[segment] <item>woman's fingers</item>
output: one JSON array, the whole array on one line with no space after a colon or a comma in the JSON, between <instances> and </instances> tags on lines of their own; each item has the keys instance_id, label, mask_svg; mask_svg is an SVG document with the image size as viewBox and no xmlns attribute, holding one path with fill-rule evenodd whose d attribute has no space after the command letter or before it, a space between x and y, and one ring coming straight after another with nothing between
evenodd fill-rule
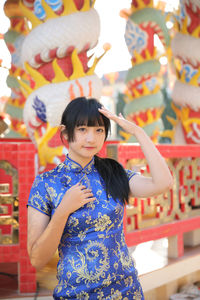
<instances>
[{"instance_id":1,"label":"woman's fingers","mask_svg":"<svg viewBox=\"0 0 200 300\"><path fill-rule=\"evenodd\" d=\"M108 118L114 121L117 121L119 117L116 115L112 113L104 108L103 109L99 109L100 112Z\"/></svg>"},{"instance_id":2,"label":"woman's fingers","mask_svg":"<svg viewBox=\"0 0 200 300\"><path fill-rule=\"evenodd\" d=\"M122 113L119 113L120 118L124 119L125 121L124 115L123 117Z\"/></svg>"},{"instance_id":3,"label":"woman's fingers","mask_svg":"<svg viewBox=\"0 0 200 300\"><path fill-rule=\"evenodd\" d=\"M91 191L87 191L89 192L84 193L84 197L93 197L93 193Z\"/></svg>"},{"instance_id":4,"label":"woman's fingers","mask_svg":"<svg viewBox=\"0 0 200 300\"><path fill-rule=\"evenodd\" d=\"M96 198L94 197L88 197L90 198L86 198L81 201L85 202L82 204L88 203L86 202L90 202L96 200Z\"/></svg>"},{"instance_id":5,"label":"woman's fingers","mask_svg":"<svg viewBox=\"0 0 200 300\"><path fill-rule=\"evenodd\" d=\"M104 114L104 115L110 119L115 121L117 122L121 120L121 119L125 120L125 119L122 114L123 113L119 113L118 117L116 114L114 114L103 107L104 108L99 109L100 112Z\"/></svg>"},{"instance_id":6,"label":"woman's fingers","mask_svg":"<svg viewBox=\"0 0 200 300\"><path fill-rule=\"evenodd\" d=\"M85 195L92 194L93 195L92 191L88 189L87 189L83 191L84 196Z\"/></svg>"}]
</instances>

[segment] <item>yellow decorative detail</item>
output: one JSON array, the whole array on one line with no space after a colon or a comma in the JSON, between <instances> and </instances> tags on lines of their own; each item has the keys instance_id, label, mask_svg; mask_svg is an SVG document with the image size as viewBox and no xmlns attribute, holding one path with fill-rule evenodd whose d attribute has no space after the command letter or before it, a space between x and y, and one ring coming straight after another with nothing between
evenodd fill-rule
<instances>
[{"instance_id":1,"label":"yellow decorative detail","mask_svg":"<svg viewBox=\"0 0 200 300\"><path fill-rule=\"evenodd\" d=\"M143 93L141 93L145 96L146 95L153 94L159 90L160 89L159 85L156 85L152 91L150 91L146 84L144 83L146 82L142 82Z\"/></svg>"},{"instance_id":2,"label":"yellow decorative detail","mask_svg":"<svg viewBox=\"0 0 200 300\"><path fill-rule=\"evenodd\" d=\"M59 16L57 15L56 15L49 5L44 1L46 0L41 0L41 4L44 10L45 10L46 18L45 16L44 21L46 21L48 19L54 18ZM71 2L70 0L69 3L69 7L71 3Z\"/></svg>"},{"instance_id":3,"label":"yellow decorative detail","mask_svg":"<svg viewBox=\"0 0 200 300\"><path fill-rule=\"evenodd\" d=\"M44 19L42 20L38 19L35 15L34 12L29 9L20 1L20 6L23 13L25 17L27 17L32 24L32 28L34 28L39 25L43 23L49 19L54 18L70 15L70 14L78 12L84 12L88 11L94 6L95 2L95 1L92 2L92 6L90 3L90 0L84 0L84 2L83 6L79 11L77 8L75 4L74 0L65 0L63 4L64 8L62 13L58 15L52 9L45 1L46 0L42 0L41 3L45 12L46 15Z\"/></svg>"},{"instance_id":4,"label":"yellow decorative detail","mask_svg":"<svg viewBox=\"0 0 200 300\"><path fill-rule=\"evenodd\" d=\"M62 82L68 80L68 79L65 75L63 71L60 67L57 62L57 59L54 59L52 65L55 75L55 76L52 81L52 83L57 83Z\"/></svg>"},{"instance_id":5,"label":"yellow decorative detail","mask_svg":"<svg viewBox=\"0 0 200 300\"><path fill-rule=\"evenodd\" d=\"M179 59L175 58L174 59L174 63L176 71L177 77L180 78L179 74L181 70L181 63Z\"/></svg>"},{"instance_id":6,"label":"yellow decorative detail","mask_svg":"<svg viewBox=\"0 0 200 300\"><path fill-rule=\"evenodd\" d=\"M171 46L167 47L165 49L165 54L163 54L163 56L167 56L168 62L171 63L172 63L173 55L172 51Z\"/></svg>"},{"instance_id":7,"label":"yellow decorative detail","mask_svg":"<svg viewBox=\"0 0 200 300\"><path fill-rule=\"evenodd\" d=\"M192 36L196 38L199 38L200 34L200 25L196 27L193 31L194 32L189 32L187 28L188 27L190 22L188 20L188 16L186 15L182 23L182 25L179 30L180 32L180 33Z\"/></svg>"},{"instance_id":8,"label":"yellow decorative detail","mask_svg":"<svg viewBox=\"0 0 200 300\"><path fill-rule=\"evenodd\" d=\"M171 139L172 144L174 141L175 132L172 128L172 130L165 130L165 131L160 133L161 138L162 137L165 137Z\"/></svg>"},{"instance_id":9,"label":"yellow decorative detail","mask_svg":"<svg viewBox=\"0 0 200 300\"><path fill-rule=\"evenodd\" d=\"M200 68L199 68L197 73L193 76L192 77L190 80L189 84L193 85L194 86L199 87L200 72Z\"/></svg>"},{"instance_id":10,"label":"yellow decorative detail","mask_svg":"<svg viewBox=\"0 0 200 300\"><path fill-rule=\"evenodd\" d=\"M131 136L132 135L128 133L120 130L119 132L120 136L122 136L126 142L127 141L128 141Z\"/></svg>"},{"instance_id":11,"label":"yellow decorative detail","mask_svg":"<svg viewBox=\"0 0 200 300\"><path fill-rule=\"evenodd\" d=\"M93 63L93 64L90 68L88 72L87 71L87 75L91 75L93 74L97 64L98 64L99 60L100 61L107 51L109 51L111 47L110 44L105 44L103 48L104 48L104 52L101 56L97 58L96 56Z\"/></svg>"},{"instance_id":12,"label":"yellow decorative detail","mask_svg":"<svg viewBox=\"0 0 200 300\"><path fill-rule=\"evenodd\" d=\"M128 89L127 88L124 92L125 96L123 100L126 102L124 103L129 103L134 100L133 96L132 95Z\"/></svg>"},{"instance_id":13,"label":"yellow decorative detail","mask_svg":"<svg viewBox=\"0 0 200 300\"><path fill-rule=\"evenodd\" d=\"M179 74L179 79L181 82L186 83L185 76L186 78L185 74L186 76L186 70L183 70L182 74Z\"/></svg>"},{"instance_id":14,"label":"yellow decorative detail","mask_svg":"<svg viewBox=\"0 0 200 300\"><path fill-rule=\"evenodd\" d=\"M181 113L180 115L181 112L179 108L174 105L176 104L172 103L171 102L171 106L176 115L176 118L179 119L181 118Z\"/></svg>"},{"instance_id":15,"label":"yellow decorative detail","mask_svg":"<svg viewBox=\"0 0 200 300\"><path fill-rule=\"evenodd\" d=\"M25 26L24 27L24 22L25 22L24 18L21 18L21 19L16 25L12 26L12 29L16 32L20 33L20 34L24 33L22 34L27 35L30 31L27 25Z\"/></svg>"},{"instance_id":16,"label":"yellow decorative detail","mask_svg":"<svg viewBox=\"0 0 200 300\"><path fill-rule=\"evenodd\" d=\"M75 48L74 51L72 53L71 60L72 58L73 72L71 76L70 75L70 80L72 80L82 77L83 77L87 74L84 71L83 66L78 56L77 51Z\"/></svg>"},{"instance_id":17,"label":"yellow decorative detail","mask_svg":"<svg viewBox=\"0 0 200 300\"><path fill-rule=\"evenodd\" d=\"M183 83L191 85L198 87L199 87L200 72L200 68L199 68L197 73L191 77L189 81L188 80L187 74L186 70L182 70L184 71L180 74L180 71L179 73L177 69L178 75L179 76L177 76L179 80Z\"/></svg>"},{"instance_id":18,"label":"yellow decorative detail","mask_svg":"<svg viewBox=\"0 0 200 300\"><path fill-rule=\"evenodd\" d=\"M21 91L25 97L26 98L32 93L34 89L33 89L27 84L23 81L18 78L18 80L17 78L19 85L20 83L20 87Z\"/></svg>"},{"instance_id":19,"label":"yellow decorative detail","mask_svg":"<svg viewBox=\"0 0 200 300\"><path fill-rule=\"evenodd\" d=\"M149 109L147 112L147 120L145 124L145 126L149 125L155 121L159 119L160 119L161 116L163 112L164 108L165 107L161 107L156 110L156 114L155 116L153 115L151 110Z\"/></svg>"},{"instance_id":20,"label":"yellow decorative detail","mask_svg":"<svg viewBox=\"0 0 200 300\"><path fill-rule=\"evenodd\" d=\"M132 91L134 94L134 98L131 94L131 101L133 101L141 97L149 95L155 94L160 90L160 86L158 85L155 86L153 90L149 90L148 86L144 83L146 82L142 82L142 89L143 89L142 93L138 92L137 88L133 88Z\"/></svg>"},{"instance_id":21,"label":"yellow decorative detail","mask_svg":"<svg viewBox=\"0 0 200 300\"><path fill-rule=\"evenodd\" d=\"M145 58L146 61L151 60L151 59L156 57L157 53L156 48L154 48L152 56L147 48L146 50L145 48L145 54L146 60Z\"/></svg>"},{"instance_id":22,"label":"yellow decorative detail","mask_svg":"<svg viewBox=\"0 0 200 300\"><path fill-rule=\"evenodd\" d=\"M170 131L170 129L168 130L163 131L160 135L162 136L160 137L166 137L172 140L170 141L173 143L174 143L175 137L175 129L179 121L178 119L179 111L174 105L172 102L172 108L176 114L177 119L175 119L169 116L166 116L166 118L173 127Z\"/></svg>"},{"instance_id":23,"label":"yellow decorative detail","mask_svg":"<svg viewBox=\"0 0 200 300\"><path fill-rule=\"evenodd\" d=\"M147 116L147 120L144 122L140 117L139 113L136 115L137 114L129 115L128 114L127 119L133 122L133 120L132 116L137 115L136 116L136 120L138 125L143 128L144 127L148 125L149 125L157 120L159 120L163 112L164 108L165 107L161 107L156 109L156 113L155 115L153 114L151 109L148 109L146 112Z\"/></svg>"},{"instance_id":24,"label":"yellow decorative detail","mask_svg":"<svg viewBox=\"0 0 200 300\"><path fill-rule=\"evenodd\" d=\"M158 141L158 137L160 136L160 132L159 128L156 127L153 132L151 137L150 137L153 142L153 143L157 143Z\"/></svg>"},{"instance_id":25,"label":"yellow decorative detail","mask_svg":"<svg viewBox=\"0 0 200 300\"><path fill-rule=\"evenodd\" d=\"M156 116L154 116L151 110L152 109L149 109L146 111L147 115L147 121L144 122L140 117L138 113L138 115L136 118L137 124L142 128L143 128L151 124L160 119L162 113L164 109L164 107L160 107L162 108L157 109L156 114ZM151 138L153 142L157 142L158 136L162 136L161 132L160 132L159 128L156 127L153 132ZM119 131L120 136L122 136L125 140L125 142L128 142L129 138L130 140L131 135L126 132L122 131ZM133 119L131 117L131 115L130 115L126 118L132 122L133 122Z\"/></svg>"},{"instance_id":26,"label":"yellow decorative detail","mask_svg":"<svg viewBox=\"0 0 200 300\"><path fill-rule=\"evenodd\" d=\"M19 133L22 137L27 137L27 133L25 124L23 124L20 120L17 124L16 123L14 127L11 121L10 129L14 131L15 132Z\"/></svg>"},{"instance_id":27,"label":"yellow decorative detail","mask_svg":"<svg viewBox=\"0 0 200 300\"><path fill-rule=\"evenodd\" d=\"M166 5L166 3L161 0L160 2L159 0L156 6L156 9L158 9L162 11L165 11Z\"/></svg>"},{"instance_id":28,"label":"yellow decorative detail","mask_svg":"<svg viewBox=\"0 0 200 300\"><path fill-rule=\"evenodd\" d=\"M33 68L26 62L25 64L25 68L28 73L33 79L35 83L35 89L37 89L42 86L48 84L48 81L37 71Z\"/></svg>"},{"instance_id":29,"label":"yellow decorative detail","mask_svg":"<svg viewBox=\"0 0 200 300\"><path fill-rule=\"evenodd\" d=\"M143 128L145 126L145 122L139 117L136 118L139 126Z\"/></svg>"},{"instance_id":30,"label":"yellow decorative detail","mask_svg":"<svg viewBox=\"0 0 200 300\"><path fill-rule=\"evenodd\" d=\"M148 110L147 113L147 124L150 124L154 122L154 118L151 112L151 111Z\"/></svg>"},{"instance_id":31,"label":"yellow decorative detail","mask_svg":"<svg viewBox=\"0 0 200 300\"><path fill-rule=\"evenodd\" d=\"M43 22L38 19L31 10L26 7L22 2L22 0L19 3L19 5L25 17L30 21L32 25L32 29L43 23Z\"/></svg>"},{"instance_id":32,"label":"yellow decorative detail","mask_svg":"<svg viewBox=\"0 0 200 300\"><path fill-rule=\"evenodd\" d=\"M176 16L180 15L180 9L176 10L172 11L174 12L167 12L165 20L167 24L168 20L169 21L173 23L173 32L170 32L171 40L174 37L175 33L179 32L180 30L180 25L178 20Z\"/></svg>"},{"instance_id":33,"label":"yellow decorative detail","mask_svg":"<svg viewBox=\"0 0 200 300\"><path fill-rule=\"evenodd\" d=\"M145 4L143 0L137 0L137 7L133 5L131 5L131 9L132 13L137 11L140 10L145 9L143 8L149 7L154 8L154 5L153 0L152 0L147 4Z\"/></svg>"},{"instance_id":34,"label":"yellow decorative detail","mask_svg":"<svg viewBox=\"0 0 200 300\"><path fill-rule=\"evenodd\" d=\"M166 116L166 119L170 122L172 126L176 126L178 122L179 121L169 116Z\"/></svg>"},{"instance_id":35,"label":"yellow decorative detail","mask_svg":"<svg viewBox=\"0 0 200 300\"><path fill-rule=\"evenodd\" d=\"M66 76L58 64L56 59L53 60L52 65L54 72L55 76L54 77L51 81L49 81L43 77L43 75L35 69L31 67L28 63L25 63L25 67L27 72L29 73L33 80L34 80L35 84L34 88L31 88L29 84L26 83L21 80L23 77L18 78L18 81L22 88L22 91L26 98L27 97L35 90L42 86L46 85L50 83L58 83L76 79L94 74L94 70L97 64L104 55L109 49L103 50L105 51L99 58L95 58L95 60L93 64L86 73L84 70L81 61L79 58L78 54L76 49L74 49L71 56L72 62L73 72L71 76L69 77Z\"/></svg>"},{"instance_id":36,"label":"yellow decorative detail","mask_svg":"<svg viewBox=\"0 0 200 300\"><path fill-rule=\"evenodd\" d=\"M200 125L200 119L198 118L189 118L189 114L190 110L188 107L184 107L183 109L182 107L181 114L181 121L184 128L187 133L190 133L188 132L192 131L191 125L193 124L197 124Z\"/></svg>"},{"instance_id":37,"label":"yellow decorative detail","mask_svg":"<svg viewBox=\"0 0 200 300\"><path fill-rule=\"evenodd\" d=\"M191 125L195 123L200 125L200 119L198 118L189 118L190 108L186 107L184 107L180 109L178 108L172 103L172 108L176 114L177 118L177 119L179 119L187 134L192 131ZM172 125L176 125L178 122L178 120L177 121L172 121L173 119L169 117L167 117L169 121Z\"/></svg>"},{"instance_id":38,"label":"yellow decorative detail","mask_svg":"<svg viewBox=\"0 0 200 300\"><path fill-rule=\"evenodd\" d=\"M196 38L199 38L200 36L200 25L192 32L192 36Z\"/></svg>"},{"instance_id":39,"label":"yellow decorative detail","mask_svg":"<svg viewBox=\"0 0 200 300\"><path fill-rule=\"evenodd\" d=\"M183 22L182 21L182 25L181 30L180 30L182 34L188 34L187 28L188 20L188 16L186 15Z\"/></svg>"},{"instance_id":40,"label":"yellow decorative detail","mask_svg":"<svg viewBox=\"0 0 200 300\"><path fill-rule=\"evenodd\" d=\"M135 88L133 89L132 90L134 94L133 100L135 100L143 95Z\"/></svg>"},{"instance_id":41,"label":"yellow decorative detail","mask_svg":"<svg viewBox=\"0 0 200 300\"><path fill-rule=\"evenodd\" d=\"M58 129L58 127L51 127L48 122L47 125L46 131L42 137L41 138L36 130L34 133L35 139L37 144L39 160L40 160L40 164L41 166L45 166L49 163L54 163L54 158L57 156L61 156L63 152L63 146L61 146L53 148L48 146L48 143L51 138L55 135Z\"/></svg>"},{"instance_id":42,"label":"yellow decorative detail","mask_svg":"<svg viewBox=\"0 0 200 300\"><path fill-rule=\"evenodd\" d=\"M13 69L9 69L9 75L17 78L18 77L20 76L20 79L27 80L29 80L30 79L28 75L22 68L18 67L13 71L11 70Z\"/></svg>"},{"instance_id":43,"label":"yellow decorative detail","mask_svg":"<svg viewBox=\"0 0 200 300\"><path fill-rule=\"evenodd\" d=\"M135 60L134 62L132 59L132 66L134 66L138 64L140 64L153 59L157 58L157 52L155 46L152 55L147 48L146 50L145 48L145 57L144 57L135 50L133 52L133 57Z\"/></svg>"},{"instance_id":44,"label":"yellow decorative detail","mask_svg":"<svg viewBox=\"0 0 200 300\"><path fill-rule=\"evenodd\" d=\"M9 101L8 99L7 104L9 104L15 107L22 108L24 108L24 104L26 104L24 102L20 103L22 101L20 99L16 98L15 99L9 98Z\"/></svg>"}]
</instances>

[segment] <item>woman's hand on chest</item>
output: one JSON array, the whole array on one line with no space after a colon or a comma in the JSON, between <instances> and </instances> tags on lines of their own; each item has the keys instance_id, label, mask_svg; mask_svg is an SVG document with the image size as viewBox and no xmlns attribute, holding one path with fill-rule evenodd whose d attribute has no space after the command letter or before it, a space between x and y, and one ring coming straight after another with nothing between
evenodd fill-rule
<instances>
[{"instance_id":1,"label":"woman's hand on chest","mask_svg":"<svg viewBox=\"0 0 200 300\"><path fill-rule=\"evenodd\" d=\"M65 213L68 215L79 209L79 208L88 203L95 200L95 198L91 190L87 188L79 182L78 183L74 185L69 189L67 191L63 197L62 201L61 202L58 207L60 210L61 208L63 209L63 213Z\"/></svg>"}]
</instances>

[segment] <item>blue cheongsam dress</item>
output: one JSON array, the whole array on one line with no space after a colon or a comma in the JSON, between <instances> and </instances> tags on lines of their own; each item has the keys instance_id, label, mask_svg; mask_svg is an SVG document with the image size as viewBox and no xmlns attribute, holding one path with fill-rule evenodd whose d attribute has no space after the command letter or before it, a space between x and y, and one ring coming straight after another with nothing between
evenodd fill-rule
<instances>
[{"instance_id":1,"label":"blue cheongsam dress","mask_svg":"<svg viewBox=\"0 0 200 300\"><path fill-rule=\"evenodd\" d=\"M144 299L143 293L133 261L129 253L125 242L123 230L123 219L124 207L122 201L113 199L110 195L106 195L104 183L94 165L94 159L84 168L67 156L65 161L52 170L37 176L33 184L28 202L28 205L51 217L52 216L67 190L81 180L84 185L91 188L96 200L85 205L70 215L66 223L59 245L59 260L57 270L58 283L54 290L54 299L59 299L108 300L131 299L140 300ZM134 171L126 170L129 179L134 175Z\"/></svg>"}]
</instances>

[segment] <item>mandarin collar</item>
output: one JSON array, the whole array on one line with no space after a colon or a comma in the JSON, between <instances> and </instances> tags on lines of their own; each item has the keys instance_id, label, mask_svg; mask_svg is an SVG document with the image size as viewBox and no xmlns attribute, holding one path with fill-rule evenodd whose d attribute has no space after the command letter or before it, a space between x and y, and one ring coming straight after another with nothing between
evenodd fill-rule
<instances>
[{"instance_id":1,"label":"mandarin collar","mask_svg":"<svg viewBox=\"0 0 200 300\"><path fill-rule=\"evenodd\" d=\"M67 170L70 171L77 173L83 172L87 174L89 174L94 168L94 156L92 159L84 168L78 163L70 158L69 157L67 153L64 163L64 164Z\"/></svg>"}]
</instances>

